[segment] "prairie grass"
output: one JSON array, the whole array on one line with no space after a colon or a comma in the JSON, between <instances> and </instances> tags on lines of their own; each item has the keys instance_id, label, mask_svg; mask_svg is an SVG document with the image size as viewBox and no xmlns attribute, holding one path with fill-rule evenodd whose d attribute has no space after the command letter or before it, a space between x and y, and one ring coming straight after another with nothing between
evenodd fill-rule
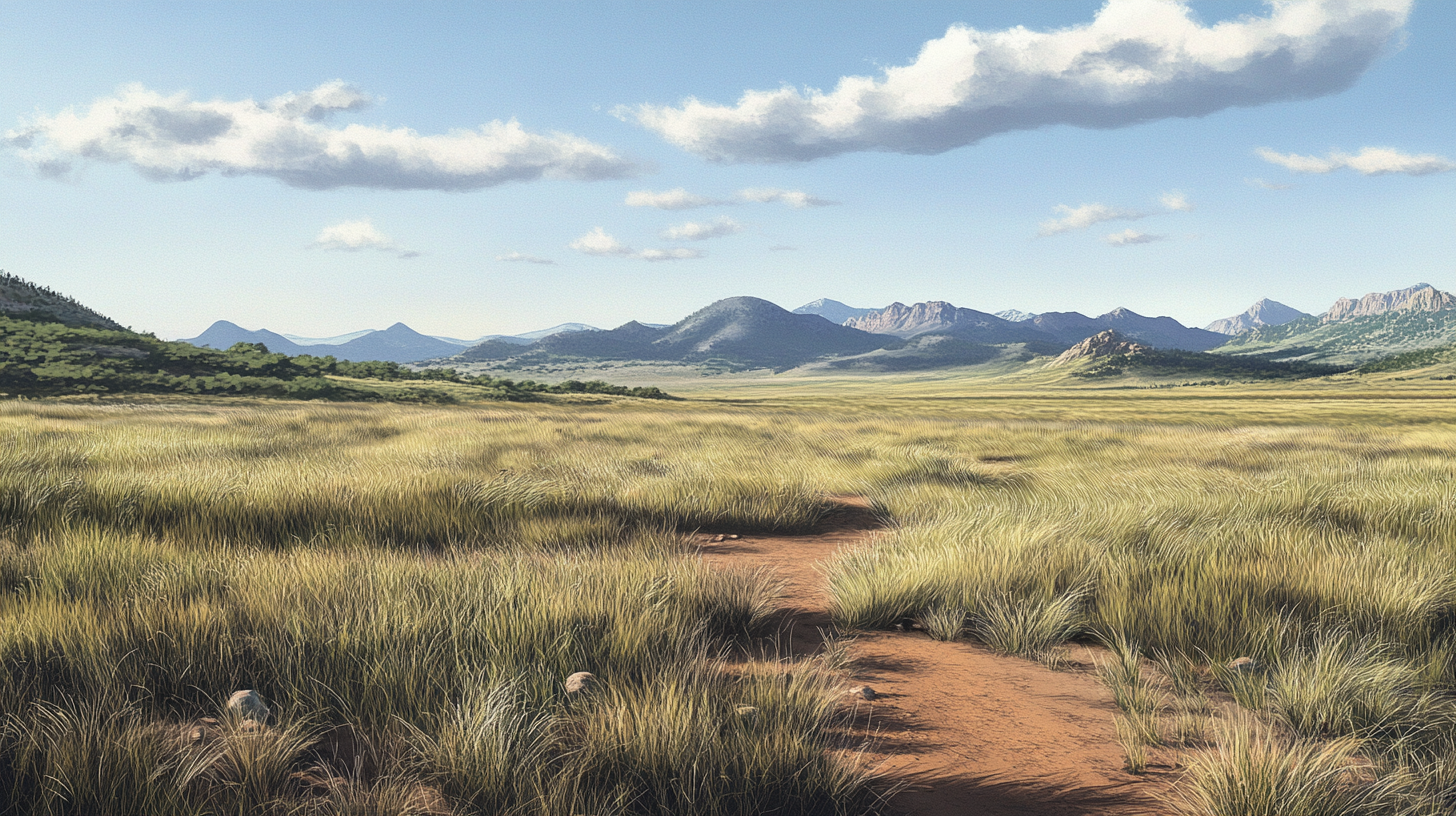
<instances>
[{"instance_id":1,"label":"prairie grass","mask_svg":"<svg viewBox=\"0 0 1456 816\"><path fill-rule=\"evenodd\" d=\"M780 589L767 575L709 570L693 558L684 533L808 531L834 509L834 495L865 495L888 528L826 567L834 620L849 631L934 615L942 637L971 636L998 650L1054 662L1063 642L1097 633L1146 649L1174 695L1170 709L1147 667L1114 654L1109 684L1122 689L1126 735L1138 745L1217 732L1190 780L1221 813L1319 789L1358 812L1381 812L1398 786L1424 803L1451 796L1455 777L1456 583L1456 416L1435 392L1377 394L1331 388L995 394L910 382L899 390L801 385L677 403L620 400L480 407L266 403L0 403L0 813L454 812L663 814L856 813L866 806L864 773L832 750L836 688L829 661L761 674L725 672L719 658L765 633ZM257 688L281 714L266 740L234 729L198 747L179 736L239 688ZM1219 732L1206 696L1216 684L1267 719ZM325 768L319 748L344 727L370 748L368 763ZM562 679L584 669L604 682L583 700L565 695ZM1246 655L1264 670L1231 674L1223 666Z\"/></svg>"}]
</instances>

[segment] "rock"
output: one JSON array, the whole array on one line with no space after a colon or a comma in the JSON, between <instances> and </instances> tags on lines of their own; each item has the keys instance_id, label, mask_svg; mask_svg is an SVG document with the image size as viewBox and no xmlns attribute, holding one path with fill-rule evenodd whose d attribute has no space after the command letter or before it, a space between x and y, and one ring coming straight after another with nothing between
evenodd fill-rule
<instances>
[{"instance_id":1,"label":"rock","mask_svg":"<svg viewBox=\"0 0 1456 816\"><path fill-rule=\"evenodd\" d=\"M759 708L749 705L740 705L735 707L735 714L743 719L755 720L759 715Z\"/></svg>"},{"instance_id":2,"label":"rock","mask_svg":"<svg viewBox=\"0 0 1456 816\"><path fill-rule=\"evenodd\" d=\"M1227 669L1231 671L1240 673L1258 671L1261 665L1255 659L1245 656L1234 659L1227 664Z\"/></svg>"},{"instance_id":3,"label":"rock","mask_svg":"<svg viewBox=\"0 0 1456 816\"><path fill-rule=\"evenodd\" d=\"M230 697L227 703L227 709L229 713L239 717L246 721L254 722L260 725L266 725L273 721L273 715L270 708L255 690L240 690L234 692Z\"/></svg>"},{"instance_id":4,"label":"rock","mask_svg":"<svg viewBox=\"0 0 1456 816\"><path fill-rule=\"evenodd\" d=\"M725 536L720 534L715 536L711 539L712 543L720 543L725 540Z\"/></svg>"},{"instance_id":5,"label":"rock","mask_svg":"<svg viewBox=\"0 0 1456 816\"><path fill-rule=\"evenodd\" d=\"M865 700L874 700L880 695L871 687L866 685L851 688L848 692L849 695L861 698Z\"/></svg>"},{"instance_id":6,"label":"rock","mask_svg":"<svg viewBox=\"0 0 1456 816\"><path fill-rule=\"evenodd\" d=\"M739 540L740 536L737 534L731 534L726 537L730 540Z\"/></svg>"},{"instance_id":7,"label":"rock","mask_svg":"<svg viewBox=\"0 0 1456 816\"><path fill-rule=\"evenodd\" d=\"M924 624L918 621L913 621L909 626L910 629L916 631L923 631L927 628Z\"/></svg>"},{"instance_id":8,"label":"rock","mask_svg":"<svg viewBox=\"0 0 1456 816\"><path fill-rule=\"evenodd\" d=\"M565 687L568 694L575 695L584 692L589 691L595 687L597 682L595 677L592 673L583 671L571 674L565 681Z\"/></svg>"}]
</instances>

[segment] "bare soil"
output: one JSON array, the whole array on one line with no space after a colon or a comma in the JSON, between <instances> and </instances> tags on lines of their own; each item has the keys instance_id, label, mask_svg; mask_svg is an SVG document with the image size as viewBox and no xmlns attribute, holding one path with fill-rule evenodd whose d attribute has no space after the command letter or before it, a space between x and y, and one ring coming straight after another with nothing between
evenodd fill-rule
<instances>
[{"instance_id":1,"label":"bare soil","mask_svg":"<svg viewBox=\"0 0 1456 816\"><path fill-rule=\"evenodd\" d=\"M1154 795L1168 789L1171 767L1153 767L1141 777L1126 773L1114 730L1115 706L1108 692L1091 673L1093 653L1085 647L1074 647L1070 670L1054 671L1032 661L998 655L972 643L934 641L920 631L860 633L854 640L852 682L871 686L878 695L872 702L854 698L858 731L851 740L870 744L864 759L877 768L891 809L912 816L1108 815L1159 814L1169 812ZM845 497L840 511L816 534L794 536L748 536L720 542L702 536L702 557L710 563L769 568L787 583L781 638L795 654L816 652L831 626L823 577L817 568L839 549L869 541L880 526L863 499Z\"/></svg>"}]
</instances>

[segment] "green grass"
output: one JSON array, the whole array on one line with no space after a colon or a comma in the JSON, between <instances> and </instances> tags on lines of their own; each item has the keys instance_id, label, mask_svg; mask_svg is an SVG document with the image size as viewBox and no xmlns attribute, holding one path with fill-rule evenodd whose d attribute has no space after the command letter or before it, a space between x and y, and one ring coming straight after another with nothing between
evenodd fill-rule
<instances>
[{"instance_id":1,"label":"green grass","mask_svg":"<svg viewBox=\"0 0 1456 816\"><path fill-rule=\"evenodd\" d=\"M882 387L798 379L675 402L601 399L595 403L450 406L273 402L6 402L0 414L0 813L420 812L431 801L461 813L860 813L869 805L864 770L837 750L836 670L844 655L751 673L721 662L765 633L780 589L768 575L713 571L692 557L687 532L808 531L833 509L833 495L864 494L889 528L826 566L834 617L848 631L917 618L948 639L967 635L1003 652L1049 660L1066 640L1098 635L1124 645L1107 676L1122 695L1128 745L1175 742L1198 753L1190 781L1225 813L1304 790L1389 804L1390 790L1434 808L1456 783L1456 548L1456 423L1448 395L1427 385L1364 391L1351 383L1133 391L1082 387L1032 394L905 377ZM266 737L233 728L195 746L183 734L239 688L257 688L280 713ZM1200 748L1218 718L1208 698L1230 687L1258 721ZM339 728L357 736L356 767L319 754ZM603 682L582 700L564 694L563 678L585 669ZM1262 670L1232 676L1221 667L1237 656L1256 657Z\"/></svg>"}]
</instances>

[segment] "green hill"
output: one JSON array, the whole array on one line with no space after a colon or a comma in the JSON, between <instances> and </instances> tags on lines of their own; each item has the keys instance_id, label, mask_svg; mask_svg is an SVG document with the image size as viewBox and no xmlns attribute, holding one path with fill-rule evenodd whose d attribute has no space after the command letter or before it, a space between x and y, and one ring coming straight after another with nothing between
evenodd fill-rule
<instances>
[{"instance_id":1,"label":"green hill","mask_svg":"<svg viewBox=\"0 0 1456 816\"><path fill-rule=\"evenodd\" d=\"M277 355L258 343L238 343L223 351L182 342L170 342L126 329L71 299L9 275L0 274L0 396L27 396L145 394L247 395L315 399L441 402L465 399L531 399L542 393L593 393L659 398L667 396L655 388L627 388L596 381L549 385L459 374L454 369L413 370L392 362L349 362L330 357Z\"/></svg>"},{"instance_id":2,"label":"green hill","mask_svg":"<svg viewBox=\"0 0 1456 816\"><path fill-rule=\"evenodd\" d=\"M1216 355L1311 362L1335 365L1354 366L1409 352L1456 344L1456 308L1437 311L1396 311L1333 322L1310 316L1281 325L1261 327L1233 338L1210 352Z\"/></svg>"}]
</instances>

